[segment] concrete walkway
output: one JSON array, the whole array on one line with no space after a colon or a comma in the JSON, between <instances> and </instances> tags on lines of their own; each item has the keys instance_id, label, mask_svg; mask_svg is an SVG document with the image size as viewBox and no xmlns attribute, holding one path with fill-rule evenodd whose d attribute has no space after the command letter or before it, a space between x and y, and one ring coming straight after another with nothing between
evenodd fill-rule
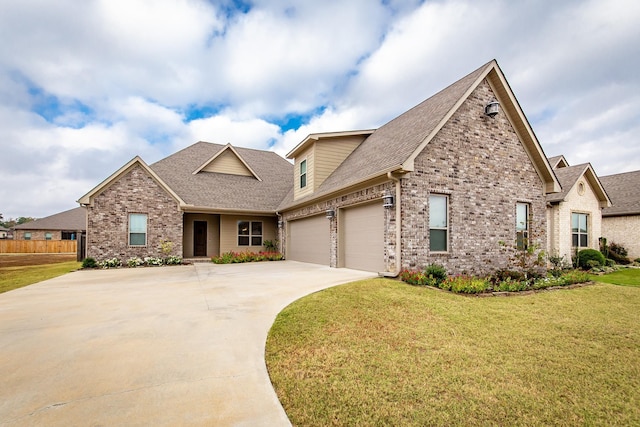
<instances>
[{"instance_id":1,"label":"concrete walkway","mask_svg":"<svg viewBox=\"0 0 640 427\"><path fill-rule=\"evenodd\" d=\"M302 296L334 285L375 276L371 273L286 261L228 265L201 263L187 266L90 271L80 271L24 288L0 294L0 426L144 425L163 426L192 425L241 426L271 426L290 425L270 383L264 360L264 347L268 331L279 311Z\"/></svg>"}]
</instances>

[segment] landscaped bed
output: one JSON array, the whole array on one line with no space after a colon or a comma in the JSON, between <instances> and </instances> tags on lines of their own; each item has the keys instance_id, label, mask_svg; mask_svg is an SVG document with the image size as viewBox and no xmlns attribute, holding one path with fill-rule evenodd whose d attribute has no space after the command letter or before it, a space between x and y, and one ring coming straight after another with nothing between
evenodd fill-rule
<instances>
[{"instance_id":1,"label":"landscaped bed","mask_svg":"<svg viewBox=\"0 0 640 427\"><path fill-rule=\"evenodd\" d=\"M387 279L374 279L340 286L307 296L283 310L274 323L267 342L266 359L271 378L280 400L294 425L637 425L640 421L640 329L640 288L598 284L565 291L534 293L515 298L470 298Z\"/></svg>"}]
</instances>

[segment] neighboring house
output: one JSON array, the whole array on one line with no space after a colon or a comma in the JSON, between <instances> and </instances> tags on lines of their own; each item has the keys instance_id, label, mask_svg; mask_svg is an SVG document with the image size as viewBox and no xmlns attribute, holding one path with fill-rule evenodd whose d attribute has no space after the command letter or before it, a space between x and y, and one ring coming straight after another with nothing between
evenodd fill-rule
<instances>
[{"instance_id":1,"label":"neighboring house","mask_svg":"<svg viewBox=\"0 0 640 427\"><path fill-rule=\"evenodd\" d=\"M88 209L87 255L95 258L143 256L157 253L163 239L174 242L174 253L185 257L214 255L231 250L260 250L266 239L278 239L286 259L372 271L395 276L402 268L421 268L431 263L443 264L450 273L485 273L506 266L507 256L501 242L511 245L534 243L544 248L547 241L546 194L560 191L560 185L540 145L497 63L492 61L376 130L342 131L310 135L288 154L294 165L271 152L200 142L150 166L137 156L78 201Z\"/></svg>"},{"instance_id":2,"label":"neighboring house","mask_svg":"<svg viewBox=\"0 0 640 427\"><path fill-rule=\"evenodd\" d=\"M14 240L77 240L81 234L87 230L86 211L83 207L79 207L39 219L14 226Z\"/></svg>"},{"instance_id":3,"label":"neighboring house","mask_svg":"<svg viewBox=\"0 0 640 427\"><path fill-rule=\"evenodd\" d=\"M277 240L277 207L291 187L292 165L274 152L235 147L203 142L199 142L149 166L137 156L80 199L79 203L87 207L88 228L87 237L87 256L102 259L116 257L125 260L131 257L157 256L164 241L172 242L172 253L186 258L215 256L228 251L259 251L264 249L264 240Z\"/></svg>"},{"instance_id":4,"label":"neighboring house","mask_svg":"<svg viewBox=\"0 0 640 427\"><path fill-rule=\"evenodd\" d=\"M549 158L549 162L553 168L563 191L547 195L548 208L547 213L548 239L547 252L552 255L563 256L567 262L571 262L577 250L589 248L599 249L599 239L603 236L602 227L602 209L611 206L611 201L592 167L589 163L570 166L563 155Z\"/></svg>"},{"instance_id":5,"label":"neighboring house","mask_svg":"<svg viewBox=\"0 0 640 427\"><path fill-rule=\"evenodd\" d=\"M619 244L627 249L629 258L633 259L640 258L640 171L629 172L600 177L601 182L612 200L612 206L603 210L602 234L607 240L608 244L614 243Z\"/></svg>"},{"instance_id":6,"label":"neighboring house","mask_svg":"<svg viewBox=\"0 0 640 427\"><path fill-rule=\"evenodd\" d=\"M10 230L4 227L0 226L0 239L7 239L9 235L10 231Z\"/></svg>"}]
</instances>

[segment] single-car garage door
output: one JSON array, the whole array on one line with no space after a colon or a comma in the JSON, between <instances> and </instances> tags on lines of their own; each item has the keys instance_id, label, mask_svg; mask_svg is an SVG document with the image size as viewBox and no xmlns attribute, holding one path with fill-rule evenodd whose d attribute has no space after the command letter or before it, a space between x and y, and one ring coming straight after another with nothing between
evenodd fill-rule
<instances>
[{"instance_id":1,"label":"single-car garage door","mask_svg":"<svg viewBox=\"0 0 640 427\"><path fill-rule=\"evenodd\" d=\"M342 234L343 240L342 245L344 265L347 268L376 272L385 271L384 254L384 209L381 203L376 202L342 210Z\"/></svg>"},{"instance_id":2,"label":"single-car garage door","mask_svg":"<svg viewBox=\"0 0 640 427\"><path fill-rule=\"evenodd\" d=\"M329 236L330 228L330 221L323 215L319 215L289 222L288 250L287 259L299 261L326 265L330 265L330 241Z\"/></svg>"}]
</instances>

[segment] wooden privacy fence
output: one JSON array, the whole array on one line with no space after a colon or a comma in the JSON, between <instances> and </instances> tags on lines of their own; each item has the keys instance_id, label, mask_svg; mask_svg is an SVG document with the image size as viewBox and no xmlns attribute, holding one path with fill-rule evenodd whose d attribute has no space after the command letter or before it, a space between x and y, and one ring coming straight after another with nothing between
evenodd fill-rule
<instances>
[{"instance_id":1,"label":"wooden privacy fence","mask_svg":"<svg viewBox=\"0 0 640 427\"><path fill-rule=\"evenodd\" d=\"M77 240L0 240L0 253L77 253Z\"/></svg>"}]
</instances>

